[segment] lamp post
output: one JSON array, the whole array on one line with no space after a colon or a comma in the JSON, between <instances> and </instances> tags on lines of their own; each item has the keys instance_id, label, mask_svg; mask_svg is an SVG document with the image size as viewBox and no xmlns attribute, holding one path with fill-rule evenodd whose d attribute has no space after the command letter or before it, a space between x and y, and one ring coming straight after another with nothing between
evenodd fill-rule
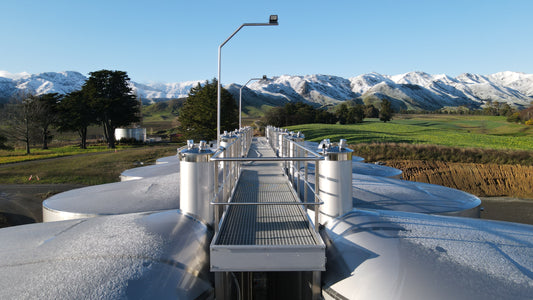
<instances>
[{"instance_id":1,"label":"lamp post","mask_svg":"<svg viewBox=\"0 0 533 300\"><path fill-rule=\"evenodd\" d=\"M278 25L278 15L270 15L269 22L267 23L244 23L227 38L218 48L218 76L217 99L217 145L220 145L221 109L221 50L224 45L242 28L246 26L274 26Z\"/></svg>"},{"instance_id":2,"label":"lamp post","mask_svg":"<svg viewBox=\"0 0 533 300\"><path fill-rule=\"evenodd\" d=\"M250 82L254 80L266 80L267 78L266 74L265 76L264 74L262 78L252 78L245 83L240 89L239 98L239 128L242 128L242 89Z\"/></svg>"}]
</instances>

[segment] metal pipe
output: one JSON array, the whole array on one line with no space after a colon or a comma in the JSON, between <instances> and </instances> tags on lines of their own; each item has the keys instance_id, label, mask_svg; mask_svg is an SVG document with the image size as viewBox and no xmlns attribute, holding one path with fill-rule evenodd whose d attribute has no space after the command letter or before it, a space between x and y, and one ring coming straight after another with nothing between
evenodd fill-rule
<instances>
[{"instance_id":1,"label":"metal pipe","mask_svg":"<svg viewBox=\"0 0 533 300\"><path fill-rule=\"evenodd\" d=\"M224 45L242 28L246 26L272 26L279 25L277 21L279 19L276 16L275 20L268 23L244 23L227 38L223 43L219 45L218 50L218 71L217 94L217 145L220 145L220 132L221 110L221 50Z\"/></svg>"},{"instance_id":2,"label":"metal pipe","mask_svg":"<svg viewBox=\"0 0 533 300\"><path fill-rule=\"evenodd\" d=\"M287 161L320 161L325 159L322 157L315 158L303 157L269 157L247 158L249 157L241 158L222 158L218 157L216 158L211 158L212 161L271 161L276 162L276 161L280 162Z\"/></svg>"},{"instance_id":3,"label":"metal pipe","mask_svg":"<svg viewBox=\"0 0 533 300\"><path fill-rule=\"evenodd\" d=\"M321 205L325 203L321 202L221 202L212 202L214 201L210 202L211 205L220 206L226 206L245 205Z\"/></svg>"},{"instance_id":4,"label":"metal pipe","mask_svg":"<svg viewBox=\"0 0 533 300\"><path fill-rule=\"evenodd\" d=\"M242 90L247 84L253 80L259 80L266 79L266 75L263 75L263 78L252 78L245 83L240 89L239 96L239 128L242 128Z\"/></svg>"},{"instance_id":5,"label":"metal pipe","mask_svg":"<svg viewBox=\"0 0 533 300\"><path fill-rule=\"evenodd\" d=\"M214 173L215 171L214 178L214 185L215 197L216 202L218 202L218 197L215 195L218 195L218 169L218 162L215 162ZM218 233L219 229L219 225L221 213L220 212L220 208L217 204L214 211L215 215L214 219L215 225L215 233Z\"/></svg>"}]
</instances>

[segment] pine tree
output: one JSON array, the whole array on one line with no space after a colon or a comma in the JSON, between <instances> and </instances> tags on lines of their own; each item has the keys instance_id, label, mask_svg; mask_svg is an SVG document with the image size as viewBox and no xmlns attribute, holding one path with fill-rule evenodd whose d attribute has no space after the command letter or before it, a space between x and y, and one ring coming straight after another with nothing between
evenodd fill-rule
<instances>
[{"instance_id":1,"label":"pine tree","mask_svg":"<svg viewBox=\"0 0 533 300\"><path fill-rule=\"evenodd\" d=\"M95 115L89 104L87 97L85 97L82 91L75 91L68 94L63 98L58 107L58 117L57 124L59 131L77 131L81 139L81 149L87 149L87 129L89 125L97 123Z\"/></svg>"},{"instance_id":2,"label":"pine tree","mask_svg":"<svg viewBox=\"0 0 533 300\"><path fill-rule=\"evenodd\" d=\"M104 130L104 134L108 142L108 148L115 148L115 139L114 132L116 128L123 126L127 126L140 120L139 105L134 94L132 94L132 90L128 83L130 79L124 71L117 71L101 70L89 73L90 77L85 83L82 89L83 94L89 99L90 106L97 119L103 126Z\"/></svg>"},{"instance_id":3,"label":"pine tree","mask_svg":"<svg viewBox=\"0 0 533 300\"><path fill-rule=\"evenodd\" d=\"M336 107L335 113L338 119L339 123L339 124L343 125L347 123L348 121L348 107L346 103L341 103L340 105Z\"/></svg>"},{"instance_id":4,"label":"pine tree","mask_svg":"<svg viewBox=\"0 0 533 300\"><path fill-rule=\"evenodd\" d=\"M203 86L199 84L190 90L186 101L179 111L178 119L180 123L179 128L185 138L199 140L213 140L217 138L217 87L218 81L214 79L210 82L206 81ZM225 130L230 131L238 128L238 108L235 99L226 89L222 88L221 93L221 131Z\"/></svg>"},{"instance_id":5,"label":"pine tree","mask_svg":"<svg viewBox=\"0 0 533 300\"><path fill-rule=\"evenodd\" d=\"M391 120L393 115L393 111L391 106L391 102L389 100L385 99L383 99L381 103L381 108L379 113L379 117L381 121L386 122Z\"/></svg>"}]
</instances>

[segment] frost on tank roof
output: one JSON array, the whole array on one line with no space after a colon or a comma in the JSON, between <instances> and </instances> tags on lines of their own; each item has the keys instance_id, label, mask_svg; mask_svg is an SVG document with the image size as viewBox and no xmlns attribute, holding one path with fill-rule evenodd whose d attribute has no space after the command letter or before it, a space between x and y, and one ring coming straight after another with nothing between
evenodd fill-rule
<instances>
[{"instance_id":1,"label":"frost on tank roof","mask_svg":"<svg viewBox=\"0 0 533 300\"><path fill-rule=\"evenodd\" d=\"M179 180L178 173L168 175L151 177L150 178L105 184L86 187L69 191L54 195L43 202L43 206L53 210L76 213L91 214L116 214L151 211L174 209L178 208L179 198Z\"/></svg>"},{"instance_id":2,"label":"frost on tank roof","mask_svg":"<svg viewBox=\"0 0 533 300\"><path fill-rule=\"evenodd\" d=\"M379 209L433 214L452 213L478 207L481 203L479 198L471 194L459 190L438 185L381 177L352 174L352 179L354 207L360 207L368 209Z\"/></svg>"},{"instance_id":3,"label":"frost on tank roof","mask_svg":"<svg viewBox=\"0 0 533 300\"><path fill-rule=\"evenodd\" d=\"M95 299L101 299L113 296L124 297L129 280L138 278L143 271L151 266L145 262L158 256L162 242L158 236L146 232L144 228L136 223L140 215L123 215L110 218L93 219L89 222L83 220L37 224L17 227L12 230L0 230L0 240L11 241L12 247L4 245L0 247L0 298L34 298L49 299L70 298L82 295ZM23 240L34 241L32 245L17 243L19 238ZM18 239L11 238L14 232ZM37 236L32 228L38 231Z\"/></svg>"},{"instance_id":4,"label":"frost on tank roof","mask_svg":"<svg viewBox=\"0 0 533 300\"><path fill-rule=\"evenodd\" d=\"M437 249L444 253L443 259L447 260L461 266L466 266L483 274L533 288L533 226L514 223L465 218L442 217L438 218L426 217L422 218L409 216L400 213L384 216L386 220L402 226L406 230L398 231L398 238L402 239L431 251Z\"/></svg>"},{"instance_id":5,"label":"frost on tank roof","mask_svg":"<svg viewBox=\"0 0 533 300\"><path fill-rule=\"evenodd\" d=\"M126 177L135 178L147 178L175 174L179 173L179 161L175 162L170 162L166 161L166 163L162 163L135 168L126 170L121 173L122 178Z\"/></svg>"},{"instance_id":6,"label":"frost on tank roof","mask_svg":"<svg viewBox=\"0 0 533 300\"><path fill-rule=\"evenodd\" d=\"M196 299L201 295L210 295L213 289L209 281L208 268L208 249L212 233L207 226L175 210L167 212L131 214L18 226L0 229L0 299L153 299Z\"/></svg>"},{"instance_id":7,"label":"frost on tank roof","mask_svg":"<svg viewBox=\"0 0 533 300\"><path fill-rule=\"evenodd\" d=\"M323 279L325 283L323 291L342 295L347 298L378 299L530 299L533 292L533 226L513 223L467 218L440 216L392 211L368 211L356 209L329 223L326 230L331 245L328 249L328 261L330 265Z\"/></svg>"}]
</instances>

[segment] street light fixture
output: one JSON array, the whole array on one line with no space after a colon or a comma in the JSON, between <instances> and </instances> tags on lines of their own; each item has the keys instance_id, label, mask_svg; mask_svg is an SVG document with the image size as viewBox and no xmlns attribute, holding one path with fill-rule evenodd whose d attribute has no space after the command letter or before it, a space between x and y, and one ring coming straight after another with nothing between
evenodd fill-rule
<instances>
[{"instance_id":1,"label":"street light fixture","mask_svg":"<svg viewBox=\"0 0 533 300\"><path fill-rule=\"evenodd\" d=\"M267 78L266 74L265 76L264 74L262 78L252 78L245 83L240 89L239 98L239 128L242 128L242 89L250 82L254 80L266 80Z\"/></svg>"},{"instance_id":2,"label":"street light fixture","mask_svg":"<svg viewBox=\"0 0 533 300\"><path fill-rule=\"evenodd\" d=\"M271 15L268 23L244 23L227 38L218 48L218 76L217 99L217 144L220 145L220 136L221 106L221 50L224 45L242 28L246 26L275 26L279 25L278 22L278 15Z\"/></svg>"}]
</instances>

